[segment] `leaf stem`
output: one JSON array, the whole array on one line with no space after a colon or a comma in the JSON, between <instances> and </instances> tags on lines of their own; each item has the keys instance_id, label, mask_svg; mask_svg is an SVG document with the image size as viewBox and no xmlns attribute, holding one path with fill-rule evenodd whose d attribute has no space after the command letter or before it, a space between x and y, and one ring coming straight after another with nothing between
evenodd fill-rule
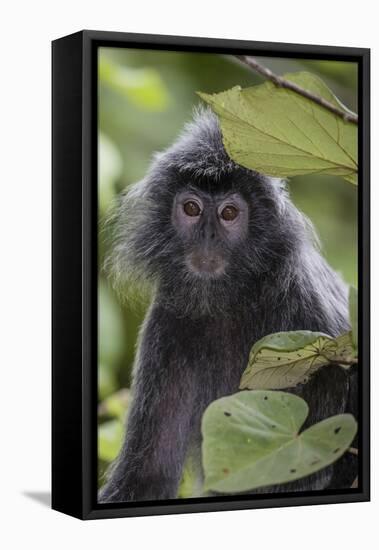
<instances>
[{"instance_id":1,"label":"leaf stem","mask_svg":"<svg viewBox=\"0 0 379 550\"><path fill-rule=\"evenodd\" d=\"M237 58L252 69L275 84L276 86L288 89L316 103L340 117L345 121L351 122L358 125L358 116L354 113L342 110L323 98L274 73L271 70L257 62L253 57L241 55L237 55L236 58Z\"/></svg>"},{"instance_id":2,"label":"leaf stem","mask_svg":"<svg viewBox=\"0 0 379 550\"><path fill-rule=\"evenodd\" d=\"M335 365L335 364L339 365L343 365L350 366L358 364L358 358L344 359L337 356L336 356L332 359L320 353L320 356L324 357L329 363Z\"/></svg>"},{"instance_id":3,"label":"leaf stem","mask_svg":"<svg viewBox=\"0 0 379 550\"><path fill-rule=\"evenodd\" d=\"M353 358L349 360L344 360L340 358L336 357L333 361L333 363L337 363L343 365L354 365L358 364L358 359L354 358Z\"/></svg>"}]
</instances>

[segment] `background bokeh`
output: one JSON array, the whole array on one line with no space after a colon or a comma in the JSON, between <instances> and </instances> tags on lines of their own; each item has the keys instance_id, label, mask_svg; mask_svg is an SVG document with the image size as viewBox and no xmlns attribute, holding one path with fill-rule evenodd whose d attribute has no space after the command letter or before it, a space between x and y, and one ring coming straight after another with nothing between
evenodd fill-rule
<instances>
[{"instance_id":1,"label":"background bokeh","mask_svg":"<svg viewBox=\"0 0 379 550\"><path fill-rule=\"evenodd\" d=\"M164 149L173 142L184 123L190 119L194 107L200 103L196 90L211 93L223 91L237 84L245 87L261 83L261 78L229 56L210 54L173 52L111 48L99 48L99 89L98 102L99 124L98 147L99 155L99 224L101 224L112 201L124 188L143 177L154 152ZM117 454L121 443L124 421L129 399L130 378L138 329L144 314L144 306L132 300L128 302L120 301L106 277L99 272L99 338L98 431L99 485L103 482L105 469ZM326 258L348 283L357 285L357 188L342 179L323 176L300 176L292 179L289 184L290 193L294 202L312 221L318 232ZM326 61L312 61L271 58L258 58L261 62L279 74L307 69L322 78L342 102L355 112L357 108L357 65L353 63ZM189 495L191 480L185 474L179 495ZM106 253L104 240L99 238L99 266Z\"/></svg>"}]
</instances>

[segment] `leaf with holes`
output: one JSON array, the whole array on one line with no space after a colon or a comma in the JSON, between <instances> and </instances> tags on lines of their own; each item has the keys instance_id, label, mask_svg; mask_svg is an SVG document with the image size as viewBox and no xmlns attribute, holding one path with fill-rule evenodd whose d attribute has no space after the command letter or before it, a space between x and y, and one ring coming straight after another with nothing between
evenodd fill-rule
<instances>
[{"instance_id":1,"label":"leaf with holes","mask_svg":"<svg viewBox=\"0 0 379 550\"><path fill-rule=\"evenodd\" d=\"M202 422L202 432L203 438L202 451L205 476L205 490L227 493L247 491L260 487L289 482L309 475L327 466L337 460L349 447L357 431L357 425L353 415L345 414L331 417L316 424L299 434L300 429L308 415L308 406L304 400L291 394L278 391L255 391L253 392L242 392L214 401L205 411Z\"/></svg>"},{"instance_id":2,"label":"leaf with holes","mask_svg":"<svg viewBox=\"0 0 379 550\"><path fill-rule=\"evenodd\" d=\"M285 177L315 173L340 176L352 183L357 184L357 156L358 130L357 125L346 121L314 102L290 90L275 86L271 81L264 84L244 89L237 86L227 91L215 94L199 93L200 97L212 107L219 117L225 147L231 158L241 165L274 177ZM322 80L308 72L285 74L285 78L320 96L339 108L348 112Z\"/></svg>"},{"instance_id":3,"label":"leaf with holes","mask_svg":"<svg viewBox=\"0 0 379 550\"><path fill-rule=\"evenodd\" d=\"M325 352L326 356L334 363L338 363L341 366L348 369L351 365L356 363L356 352L355 347L353 341L352 331L350 331L341 335L334 340L336 346L334 350L330 349L331 350Z\"/></svg>"},{"instance_id":4,"label":"leaf with holes","mask_svg":"<svg viewBox=\"0 0 379 550\"><path fill-rule=\"evenodd\" d=\"M322 333L308 331L277 332L267 336L255 343L250 352L248 365L241 379L240 389L283 389L306 383L312 375L320 368L331 363L342 361L344 366L350 366L349 361L354 355L352 347L350 333L334 339Z\"/></svg>"}]
</instances>

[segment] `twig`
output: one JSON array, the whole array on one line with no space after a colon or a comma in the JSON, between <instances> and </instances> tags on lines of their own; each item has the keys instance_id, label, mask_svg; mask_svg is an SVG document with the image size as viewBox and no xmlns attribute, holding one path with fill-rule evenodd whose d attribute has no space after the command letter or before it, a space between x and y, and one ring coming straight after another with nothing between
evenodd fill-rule
<instances>
[{"instance_id":1,"label":"twig","mask_svg":"<svg viewBox=\"0 0 379 550\"><path fill-rule=\"evenodd\" d=\"M350 366L358 364L358 359L354 358L348 359L348 360L338 357L333 358L335 359L331 359L326 357L331 364L341 365L346 366Z\"/></svg>"},{"instance_id":2,"label":"twig","mask_svg":"<svg viewBox=\"0 0 379 550\"><path fill-rule=\"evenodd\" d=\"M237 55L236 57L252 69L275 84L276 86L288 89L314 102L330 111L343 119L343 120L358 124L358 116L354 113L342 110L323 98L274 73L271 70L257 62L253 57L241 55Z\"/></svg>"},{"instance_id":3,"label":"twig","mask_svg":"<svg viewBox=\"0 0 379 550\"><path fill-rule=\"evenodd\" d=\"M358 449L353 447L349 447L348 449L348 453L349 452L357 456L358 456Z\"/></svg>"}]
</instances>

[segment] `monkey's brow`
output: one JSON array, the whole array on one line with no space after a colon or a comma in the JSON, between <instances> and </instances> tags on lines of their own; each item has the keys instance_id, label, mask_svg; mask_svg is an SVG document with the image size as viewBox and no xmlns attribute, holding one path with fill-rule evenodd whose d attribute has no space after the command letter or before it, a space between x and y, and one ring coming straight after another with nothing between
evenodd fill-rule
<instances>
[{"instance_id":1,"label":"monkey's brow","mask_svg":"<svg viewBox=\"0 0 379 550\"><path fill-rule=\"evenodd\" d=\"M185 186L184 191L187 191L201 194L202 190L197 186L191 183L190 183Z\"/></svg>"},{"instance_id":2,"label":"monkey's brow","mask_svg":"<svg viewBox=\"0 0 379 550\"><path fill-rule=\"evenodd\" d=\"M225 199L231 195L240 194L234 189L230 189L222 191L223 190L216 191L211 189L203 188L194 184L190 183L185 186L183 191L196 194L200 197L210 197L219 200Z\"/></svg>"}]
</instances>

